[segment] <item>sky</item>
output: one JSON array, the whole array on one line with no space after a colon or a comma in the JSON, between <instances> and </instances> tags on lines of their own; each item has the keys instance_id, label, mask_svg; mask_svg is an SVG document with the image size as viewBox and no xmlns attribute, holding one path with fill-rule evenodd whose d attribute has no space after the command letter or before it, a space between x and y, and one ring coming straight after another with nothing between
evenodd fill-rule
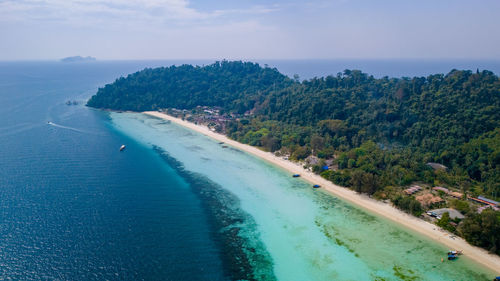
<instances>
[{"instance_id":1,"label":"sky","mask_svg":"<svg viewBox=\"0 0 500 281\"><path fill-rule=\"evenodd\" d=\"M280 0L97 0L0 0L0 60L51 60L73 55L92 56L100 60L133 59L399 59L500 59L500 0L332 0L290 1Z\"/></svg>"}]
</instances>

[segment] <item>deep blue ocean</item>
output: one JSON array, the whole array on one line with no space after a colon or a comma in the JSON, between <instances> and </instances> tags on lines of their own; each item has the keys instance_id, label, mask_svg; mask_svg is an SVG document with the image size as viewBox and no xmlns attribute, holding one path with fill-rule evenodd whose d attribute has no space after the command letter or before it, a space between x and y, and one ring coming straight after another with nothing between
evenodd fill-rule
<instances>
[{"instance_id":1,"label":"deep blue ocean","mask_svg":"<svg viewBox=\"0 0 500 281\"><path fill-rule=\"evenodd\" d=\"M123 75L149 67L184 63L179 61L125 61L117 62L74 63L46 62L0 62L0 279L125 280L230 280L245 270L245 263L240 260L238 244L219 232L230 216L217 213L217 203L213 194L202 192L203 186L213 184L181 170L176 161L161 152L135 140L113 126L109 113L87 108L84 103L100 87ZM446 72L461 65L433 62L427 65L415 62L413 67L406 62L385 62L377 64L373 62L311 61L261 61L279 69L290 76L296 73L302 78L333 74L356 65L363 70L376 76L419 76L436 72ZM499 74L500 63L482 62L463 62L462 68L487 68ZM119 145L127 143L127 149L122 153L118 152ZM207 64L212 61L184 61L188 63ZM67 105L66 101L76 101L77 105Z\"/></svg>"},{"instance_id":2,"label":"deep blue ocean","mask_svg":"<svg viewBox=\"0 0 500 281\"><path fill-rule=\"evenodd\" d=\"M107 121L107 113L83 107L85 100L101 86L117 77L144 68L145 62L78 64L48 63L23 63L0 63L0 278L27 279L101 280L105 279L128 280L140 279L175 280L222 280L224 275L218 249L214 242L208 220L197 198L182 177L178 175L152 150L140 145L113 129ZM128 145L126 153L118 153L118 149L123 142ZM65 105L66 100L78 100L79 105ZM56 125L48 125L49 120Z\"/></svg>"}]
</instances>

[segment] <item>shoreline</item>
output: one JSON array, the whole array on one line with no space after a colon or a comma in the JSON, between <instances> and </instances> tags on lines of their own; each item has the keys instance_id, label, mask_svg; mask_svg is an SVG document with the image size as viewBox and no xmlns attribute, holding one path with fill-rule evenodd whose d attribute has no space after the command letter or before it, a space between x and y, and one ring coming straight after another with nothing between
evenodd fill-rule
<instances>
[{"instance_id":1,"label":"shoreline","mask_svg":"<svg viewBox=\"0 0 500 281\"><path fill-rule=\"evenodd\" d=\"M494 254L490 254L484 249L468 244L464 239L457 236L451 238L449 233L430 223L410 215L387 204L357 193L347 188L341 187L325 179L320 176L306 170L299 165L290 161L280 158L269 152L263 151L255 147L232 140L224 135L211 131L207 127L188 122L157 111L148 111L142 113L150 116L171 121L177 124L244 151L282 168L294 174L300 174L302 179L313 184L319 184L326 191L340 198L369 212L383 217L404 227L427 237L454 250L463 250L466 257L487 268L496 274L500 274L500 257Z\"/></svg>"}]
</instances>

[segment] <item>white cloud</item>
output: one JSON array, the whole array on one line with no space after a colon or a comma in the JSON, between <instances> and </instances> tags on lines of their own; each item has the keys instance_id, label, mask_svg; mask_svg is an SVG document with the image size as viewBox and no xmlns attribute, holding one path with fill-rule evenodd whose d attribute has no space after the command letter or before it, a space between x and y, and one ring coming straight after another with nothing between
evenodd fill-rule
<instances>
[{"instance_id":1,"label":"white cloud","mask_svg":"<svg viewBox=\"0 0 500 281\"><path fill-rule=\"evenodd\" d=\"M332 58L463 57L500 57L497 46L500 39L490 34L495 34L499 21L495 13L500 5L494 0L480 4L464 1L455 5L455 0L431 1L424 1L422 5L399 0L389 5L380 5L368 0L315 0L311 1L295 0L274 0L280 4L270 4L264 0L249 0L228 2L221 0L210 0L212 8L199 0L0 0L0 59L53 58L76 54L87 54L102 58L257 58Z\"/></svg>"},{"instance_id":2,"label":"white cloud","mask_svg":"<svg viewBox=\"0 0 500 281\"><path fill-rule=\"evenodd\" d=\"M75 0L0 0L0 21L16 21L20 22L35 21L57 21L71 24L82 25L109 23L125 23L135 22L184 24L212 20L225 16L237 14L255 14L268 13L276 10L276 7L257 6L246 9L236 9L216 10L208 12L199 11L191 7L188 0Z\"/></svg>"}]
</instances>

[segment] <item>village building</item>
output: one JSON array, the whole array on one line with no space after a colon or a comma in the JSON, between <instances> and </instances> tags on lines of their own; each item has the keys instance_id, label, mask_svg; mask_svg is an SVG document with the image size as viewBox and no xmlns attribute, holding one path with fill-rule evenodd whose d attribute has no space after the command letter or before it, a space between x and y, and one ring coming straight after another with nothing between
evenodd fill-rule
<instances>
[{"instance_id":1,"label":"village building","mask_svg":"<svg viewBox=\"0 0 500 281\"><path fill-rule=\"evenodd\" d=\"M463 198L463 194L458 192L450 192L449 195L457 199L459 199Z\"/></svg>"},{"instance_id":2,"label":"village building","mask_svg":"<svg viewBox=\"0 0 500 281\"><path fill-rule=\"evenodd\" d=\"M446 170L447 168L446 166L438 163L429 162L429 163L425 164L427 165L434 169L435 170Z\"/></svg>"},{"instance_id":3,"label":"village building","mask_svg":"<svg viewBox=\"0 0 500 281\"><path fill-rule=\"evenodd\" d=\"M437 209L429 211L430 212L435 214L439 217L443 217L441 216L446 212L448 212L451 219L463 219L466 217L458 211L454 209L448 208L440 208L442 209Z\"/></svg>"},{"instance_id":4,"label":"village building","mask_svg":"<svg viewBox=\"0 0 500 281\"><path fill-rule=\"evenodd\" d=\"M433 194L429 193L418 196L415 197L415 198L424 208L429 207L435 205L437 205L444 202L444 200L438 196L434 196Z\"/></svg>"},{"instance_id":5,"label":"village building","mask_svg":"<svg viewBox=\"0 0 500 281\"><path fill-rule=\"evenodd\" d=\"M408 195L411 195L418 192L418 191L422 190L422 187L418 186L419 185L415 185L409 188L404 190L403 192Z\"/></svg>"},{"instance_id":6,"label":"village building","mask_svg":"<svg viewBox=\"0 0 500 281\"><path fill-rule=\"evenodd\" d=\"M495 211L500 211L500 208L499 208L495 206L490 205L487 205L483 206L477 209L477 213L481 213L485 210L487 209L491 209Z\"/></svg>"},{"instance_id":7,"label":"village building","mask_svg":"<svg viewBox=\"0 0 500 281\"><path fill-rule=\"evenodd\" d=\"M445 193L445 194L449 194L450 192L450 190L446 188L438 186L434 187L433 186L432 190L437 191L441 191Z\"/></svg>"}]
</instances>

